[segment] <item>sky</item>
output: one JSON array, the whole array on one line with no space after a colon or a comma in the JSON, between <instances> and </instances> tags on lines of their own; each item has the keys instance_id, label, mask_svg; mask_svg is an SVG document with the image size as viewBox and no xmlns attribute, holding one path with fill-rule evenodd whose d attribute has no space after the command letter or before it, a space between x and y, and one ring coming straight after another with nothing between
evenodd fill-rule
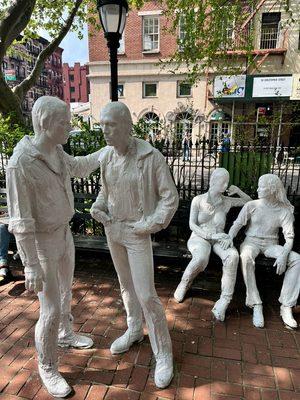
<instances>
[{"instance_id":1,"label":"sky","mask_svg":"<svg viewBox=\"0 0 300 400\"><path fill-rule=\"evenodd\" d=\"M88 60L88 47L87 30L86 26L83 32L84 36L82 40L78 39L77 35L75 33L71 32L68 33L63 41L61 42L60 47L64 49L62 56L63 62L67 63L71 66L73 66L75 62L79 62L84 65ZM49 40L49 37L46 31L41 31L40 34L43 37Z\"/></svg>"}]
</instances>

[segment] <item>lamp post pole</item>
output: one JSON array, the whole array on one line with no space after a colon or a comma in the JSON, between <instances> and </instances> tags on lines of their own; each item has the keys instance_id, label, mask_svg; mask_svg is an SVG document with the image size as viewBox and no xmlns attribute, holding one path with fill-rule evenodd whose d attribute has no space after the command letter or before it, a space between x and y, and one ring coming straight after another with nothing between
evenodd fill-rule
<instances>
[{"instance_id":1,"label":"lamp post pole","mask_svg":"<svg viewBox=\"0 0 300 400\"><path fill-rule=\"evenodd\" d=\"M128 11L128 5L127 0L97 0L97 6L101 23L110 53L111 84L111 101L118 101L118 64L117 51L120 45L120 41L125 26L126 20L126 15Z\"/></svg>"},{"instance_id":2,"label":"lamp post pole","mask_svg":"<svg viewBox=\"0 0 300 400\"><path fill-rule=\"evenodd\" d=\"M111 79L111 102L118 101L118 60L117 53L119 45L120 36L117 32L116 34L108 34L110 35L105 34L105 36L107 40L107 45L109 49L110 55L110 59Z\"/></svg>"}]
</instances>

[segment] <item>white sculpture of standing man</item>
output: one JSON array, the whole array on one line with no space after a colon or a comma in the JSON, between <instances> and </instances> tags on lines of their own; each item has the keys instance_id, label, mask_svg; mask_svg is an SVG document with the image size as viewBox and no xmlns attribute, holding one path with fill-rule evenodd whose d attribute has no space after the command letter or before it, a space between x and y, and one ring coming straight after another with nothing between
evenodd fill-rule
<instances>
[{"instance_id":1,"label":"white sculpture of standing man","mask_svg":"<svg viewBox=\"0 0 300 400\"><path fill-rule=\"evenodd\" d=\"M246 305L253 308L253 323L255 327L264 328L264 322L262 302L256 285L255 270L255 258L261 253L268 257L277 259L274 264L277 274L281 275L285 272L281 293L279 301L281 303L280 312L283 322L288 326L292 328L297 328L297 323L293 317L292 311L292 307L296 305L299 294L300 286L300 255L292 250L294 235L293 223L294 219L293 214L293 207L286 197L286 193L283 185L279 177L272 174L261 175L258 184L258 195L259 199L249 202L244 206L229 232L230 237L233 239L241 228L247 224L246 237L240 248L240 255L243 274L247 292L246 297ZM278 244L278 236L279 228L282 228L285 241L284 247Z\"/></svg>"},{"instance_id":2,"label":"white sculpture of standing man","mask_svg":"<svg viewBox=\"0 0 300 400\"><path fill-rule=\"evenodd\" d=\"M67 142L70 129L70 114L67 104L55 97L43 96L35 102L32 112L32 116L35 138L26 136L18 143L10 160L6 171L7 175L8 205L10 218L9 229L15 236L18 248L25 270L25 285L28 290L38 293L40 304L40 316L35 328L35 341L38 354L38 367L41 378L49 393L56 397L66 397L72 389L58 371L57 360L57 344L63 347L90 348L93 344L92 339L74 333L72 324L71 305L71 291L74 269L74 245L69 223L74 213L74 202L70 177L75 176L87 176L99 166L98 159L100 151L85 157L72 157L64 152L61 145Z\"/></svg>"},{"instance_id":3,"label":"white sculpture of standing man","mask_svg":"<svg viewBox=\"0 0 300 400\"><path fill-rule=\"evenodd\" d=\"M234 198L222 195L228 187L229 179L229 174L227 170L223 168L217 168L212 174L210 180L210 186L207 193L194 197L191 204L190 217L189 225L192 232L187 244L189 250L192 254L192 259L188 265L174 294L174 297L177 302L182 302L195 277L207 267L209 260L211 249L221 258L223 265L223 272L221 284L221 294L220 299L216 302L212 311L217 320L224 321L226 310L232 298L235 284L239 258L237 250L232 246L232 242L228 234L224 233L224 229L226 221L226 216L230 208L244 205L251 198L237 187L233 185L229 187L228 192L229 195L239 194L240 198Z\"/></svg>"},{"instance_id":4,"label":"white sculpture of standing man","mask_svg":"<svg viewBox=\"0 0 300 400\"><path fill-rule=\"evenodd\" d=\"M109 248L120 284L123 301L126 310L128 329L122 336L113 342L110 349L112 354L122 353L128 350L132 344L143 340L143 313L148 327L150 342L156 359L155 378L156 387L163 388L169 385L173 375L172 347L165 314L160 300L157 295L154 284L153 256L150 234L160 231L168 225L178 206L178 195L167 165L161 153L144 140L131 137L132 121L129 109L122 102L111 102L103 108L100 115L100 120L107 146L99 158L101 171L101 191L91 209L92 217L104 224Z\"/></svg>"}]
</instances>

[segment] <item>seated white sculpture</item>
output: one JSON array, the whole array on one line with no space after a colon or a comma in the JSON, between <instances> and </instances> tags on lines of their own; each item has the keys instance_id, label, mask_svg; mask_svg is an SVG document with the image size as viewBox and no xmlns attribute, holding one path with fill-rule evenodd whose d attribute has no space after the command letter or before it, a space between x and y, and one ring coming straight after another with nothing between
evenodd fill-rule
<instances>
[{"instance_id":1,"label":"seated white sculpture","mask_svg":"<svg viewBox=\"0 0 300 400\"><path fill-rule=\"evenodd\" d=\"M208 192L204 194L196 196L192 201L191 205L189 225L192 233L187 245L189 250L192 254L192 259L188 265L174 294L174 297L177 302L182 302L195 277L207 267L209 260L211 249L221 258L223 265L223 274L221 284L221 295L219 300L215 304L212 311L216 319L224 322L226 310L232 298L235 284L239 258L237 250L233 247L231 239L224 231L226 220L226 216L230 208L244 205L251 198L237 187L233 185L229 187L228 192L230 196L236 194L241 197L235 198L223 195L228 186L229 180L229 174L227 170L223 168L218 168L211 174L210 185Z\"/></svg>"},{"instance_id":2,"label":"seated white sculpture","mask_svg":"<svg viewBox=\"0 0 300 400\"><path fill-rule=\"evenodd\" d=\"M89 348L94 344L91 338L74 333L71 312L72 285L74 269L74 245L69 223L74 213L74 201L70 177L75 176L85 177L98 167L99 151L86 157L72 157L65 153L61 145L67 142L70 129L70 112L67 104L55 97L43 96L35 102L32 112L35 137L25 136L17 145L6 169L7 179L9 222L9 229L15 236L19 253L25 268L25 285L28 290L38 293L40 304L40 316L35 328L35 341L38 354L38 365L40 376L49 393L55 397L66 397L72 389L58 371L57 360L57 345L64 347Z\"/></svg>"},{"instance_id":3,"label":"seated white sculpture","mask_svg":"<svg viewBox=\"0 0 300 400\"><path fill-rule=\"evenodd\" d=\"M258 199L247 203L243 208L230 230L229 234L232 239L236 236L241 227L247 225L246 233L246 237L240 248L240 255L244 279L246 286L246 305L253 308L253 325L259 328L264 328L264 322L262 302L257 288L255 274L255 258L261 253L270 258L275 258L276 273L280 275L285 273L279 302L281 303L280 314L285 325L291 328L297 328L297 323L292 314L292 307L296 305L299 294L300 286L300 255L292 250L294 238L293 218L293 207L286 197L286 193L283 185L279 177L272 174L261 175L258 184ZM282 229L285 241L284 247L278 244L278 235L280 227Z\"/></svg>"},{"instance_id":4,"label":"seated white sculpture","mask_svg":"<svg viewBox=\"0 0 300 400\"><path fill-rule=\"evenodd\" d=\"M128 329L122 336L113 342L110 349L112 354L118 354L127 351L134 342L139 342L143 340L143 313L147 324L151 346L156 359L155 378L156 387L163 388L168 386L173 376L173 369L172 346L164 310L154 286L154 274L151 238L150 234L157 232L168 225L178 206L178 195L167 165L162 154L145 141L131 137L132 121L129 109L122 102L111 102L101 110L100 122L107 145L100 157L101 181L101 191L91 209L91 216L104 224L109 248L121 287L121 293L127 316Z\"/></svg>"}]
</instances>

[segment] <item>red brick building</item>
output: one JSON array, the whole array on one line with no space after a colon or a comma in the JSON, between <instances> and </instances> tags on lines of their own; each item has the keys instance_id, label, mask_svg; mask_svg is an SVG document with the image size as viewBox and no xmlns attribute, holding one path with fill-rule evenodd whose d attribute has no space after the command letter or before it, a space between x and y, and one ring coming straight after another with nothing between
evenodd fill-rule
<instances>
[{"instance_id":1,"label":"red brick building","mask_svg":"<svg viewBox=\"0 0 300 400\"><path fill-rule=\"evenodd\" d=\"M64 101L68 103L80 102L85 103L89 101L89 83L87 79L88 71L88 66L86 65L81 66L80 63L75 63L74 67L70 67L67 63L63 63L63 85Z\"/></svg>"}]
</instances>

